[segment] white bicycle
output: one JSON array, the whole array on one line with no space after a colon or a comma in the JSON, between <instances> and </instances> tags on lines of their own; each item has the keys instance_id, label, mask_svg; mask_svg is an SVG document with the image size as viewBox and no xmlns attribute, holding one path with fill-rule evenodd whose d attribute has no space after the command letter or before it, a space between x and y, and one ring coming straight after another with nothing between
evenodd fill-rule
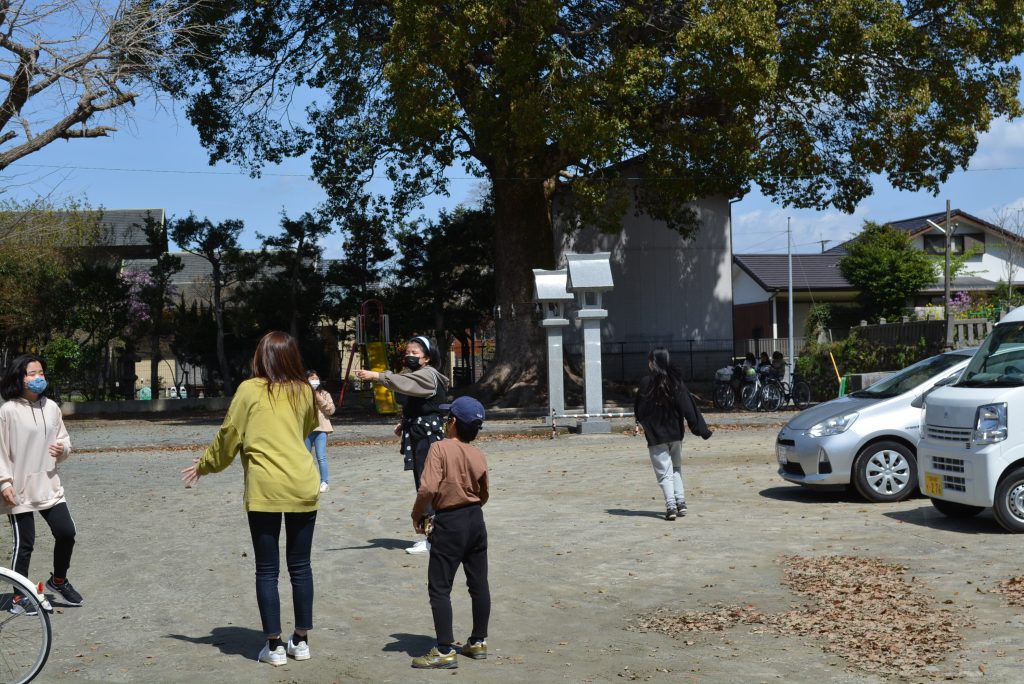
<instances>
[{"instance_id":1,"label":"white bicycle","mask_svg":"<svg viewBox=\"0 0 1024 684\"><path fill-rule=\"evenodd\" d=\"M54 610L42 591L42 583L34 584L26 577L7 568L0 567L0 682L7 684L24 684L35 678L43 668L50 654L52 635L49 615Z\"/></svg>"}]
</instances>

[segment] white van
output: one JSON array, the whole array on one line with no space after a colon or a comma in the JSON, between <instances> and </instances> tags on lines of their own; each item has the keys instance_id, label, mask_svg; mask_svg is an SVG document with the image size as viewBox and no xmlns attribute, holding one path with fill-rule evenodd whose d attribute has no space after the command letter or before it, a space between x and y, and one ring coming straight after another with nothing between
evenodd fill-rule
<instances>
[{"instance_id":1,"label":"white van","mask_svg":"<svg viewBox=\"0 0 1024 684\"><path fill-rule=\"evenodd\" d=\"M940 512L953 517L970 517L991 506L998 522L1009 532L1024 532L1024 307L1019 307L1008 314L985 340L956 383L935 390L927 397L922 415L921 438L918 447L919 486Z\"/></svg>"}]
</instances>

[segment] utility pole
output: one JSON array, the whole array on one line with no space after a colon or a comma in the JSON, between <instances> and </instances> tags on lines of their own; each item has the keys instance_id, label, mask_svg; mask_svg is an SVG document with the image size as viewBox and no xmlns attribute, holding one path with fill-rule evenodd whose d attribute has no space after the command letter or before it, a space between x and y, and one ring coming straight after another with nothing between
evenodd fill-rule
<instances>
[{"instance_id":1,"label":"utility pole","mask_svg":"<svg viewBox=\"0 0 1024 684\"><path fill-rule=\"evenodd\" d=\"M795 371L795 345L793 289L792 248L791 225L791 217L787 217L787 244L788 266L788 349L790 382L793 382L793 375Z\"/></svg>"},{"instance_id":2,"label":"utility pole","mask_svg":"<svg viewBox=\"0 0 1024 684\"><path fill-rule=\"evenodd\" d=\"M950 303L951 240L953 230L951 220L951 202L947 198L946 203L945 239L944 295L946 328L945 345L946 350L951 350L953 347L953 323L951 314Z\"/></svg>"}]
</instances>

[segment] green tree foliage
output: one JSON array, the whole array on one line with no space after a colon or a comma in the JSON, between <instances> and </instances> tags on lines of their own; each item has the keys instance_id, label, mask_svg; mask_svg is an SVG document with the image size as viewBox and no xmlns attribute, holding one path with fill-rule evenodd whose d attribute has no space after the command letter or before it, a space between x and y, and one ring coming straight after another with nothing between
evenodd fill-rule
<instances>
[{"instance_id":1,"label":"green tree foliage","mask_svg":"<svg viewBox=\"0 0 1024 684\"><path fill-rule=\"evenodd\" d=\"M192 39L194 58L168 60L160 77L171 92L189 99L187 110L213 160L232 160L254 170L290 155L312 154L313 172L341 216L365 200L369 181L382 173L391 183L392 210L401 214L428 193L447 191L446 168L459 164L492 183L498 238L495 242L496 294L503 311L527 309L532 293L531 268L553 267L551 199L559 188L570 190L582 219L614 231L631 206L687 234L696 224L685 203L709 195L739 196L756 182L767 195L787 205L851 210L870 193L875 173L898 188L936 191L953 170L966 165L994 116L1020 116L1019 71L1008 62L1024 49L1022 3L951 0L941 3L833 0L680 2L676 0L459 0L439 4L414 0L348 0L337 2L226 0L184 12L182 21L220 26L221 32ZM542 355L530 316L505 317L497 322L499 352L487 382L500 392ZM617 170L635 158L643 180L634 192Z\"/></svg>"},{"instance_id":2,"label":"green tree foliage","mask_svg":"<svg viewBox=\"0 0 1024 684\"><path fill-rule=\"evenodd\" d=\"M225 318L225 307L229 290L247 274L246 262L238 239L245 226L241 220L230 219L214 225L209 219L200 219L191 213L187 217L170 222L168 230L172 240L183 250L205 259L211 267L212 305L216 329L216 354L223 390L227 396L233 393L233 375L225 344L227 325Z\"/></svg>"},{"instance_id":3,"label":"green tree foliage","mask_svg":"<svg viewBox=\"0 0 1024 684\"><path fill-rule=\"evenodd\" d=\"M392 310L402 313L392 319L392 332L404 339L412 334L430 331L438 342L446 362L451 338L460 339L465 350L469 348L471 329L481 327L490 317L495 304L493 259L494 221L493 207L488 204L478 209L458 208L452 212L442 212L438 220L411 226L397 235L400 256L393 289L389 298Z\"/></svg>"},{"instance_id":4,"label":"green tree foliage","mask_svg":"<svg viewBox=\"0 0 1024 684\"><path fill-rule=\"evenodd\" d=\"M931 260L922 252L914 248L908 235L887 225L870 222L865 222L863 232L847 245L847 254L840 262L840 268L844 277L860 291L860 300L865 310L865 315L872 318L883 317L889 318L901 315L911 297L922 288L935 282L936 275Z\"/></svg>"}]
</instances>

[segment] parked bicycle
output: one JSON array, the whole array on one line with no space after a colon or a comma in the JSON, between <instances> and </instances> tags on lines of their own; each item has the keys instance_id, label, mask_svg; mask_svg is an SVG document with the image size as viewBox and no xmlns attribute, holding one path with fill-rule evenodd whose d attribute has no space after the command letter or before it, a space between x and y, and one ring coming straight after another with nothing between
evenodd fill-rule
<instances>
[{"instance_id":1,"label":"parked bicycle","mask_svg":"<svg viewBox=\"0 0 1024 684\"><path fill-rule=\"evenodd\" d=\"M753 386L756 379L756 375L747 376L746 371L750 370L740 364L730 365L716 371L713 399L715 406L722 410L731 410L737 402L743 403L745 394L750 392L746 389Z\"/></svg>"},{"instance_id":2,"label":"parked bicycle","mask_svg":"<svg viewBox=\"0 0 1024 684\"><path fill-rule=\"evenodd\" d=\"M759 389L759 396L755 404L757 408L768 411L775 411L790 402L799 410L806 408L811 401L811 390L809 384L797 378L791 384L777 378L769 376Z\"/></svg>"},{"instance_id":3,"label":"parked bicycle","mask_svg":"<svg viewBox=\"0 0 1024 684\"><path fill-rule=\"evenodd\" d=\"M35 585L26 577L7 568L0 567L0 680L6 684L25 684L35 678L43 668L50 653L52 634L49 614L54 610L43 593L41 584Z\"/></svg>"}]
</instances>

